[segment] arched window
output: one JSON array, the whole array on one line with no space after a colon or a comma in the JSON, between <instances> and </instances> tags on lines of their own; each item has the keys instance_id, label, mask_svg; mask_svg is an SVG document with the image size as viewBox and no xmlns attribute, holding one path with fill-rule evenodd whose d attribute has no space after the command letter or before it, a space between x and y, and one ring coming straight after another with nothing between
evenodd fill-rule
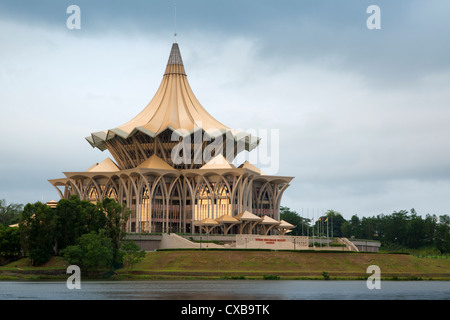
<instances>
[{"instance_id":1,"label":"arched window","mask_svg":"<svg viewBox=\"0 0 450 320\"><path fill-rule=\"evenodd\" d=\"M99 195L97 189L93 184L90 188L90 190L88 192L88 201L89 201L95 204L96 203L99 201Z\"/></svg>"}]
</instances>

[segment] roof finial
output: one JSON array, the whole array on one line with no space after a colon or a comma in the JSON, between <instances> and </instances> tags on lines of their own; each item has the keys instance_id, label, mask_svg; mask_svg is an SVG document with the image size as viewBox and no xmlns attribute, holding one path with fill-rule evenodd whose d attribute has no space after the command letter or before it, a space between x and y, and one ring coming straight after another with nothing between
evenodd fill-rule
<instances>
[{"instance_id":1,"label":"roof finial","mask_svg":"<svg viewBox=\"0 0 450 320\"><path fill-rule=\"evenodd\" d=\"M176 40L177 35L176 28L176 2L174 5L175 16L174 23L174 42L177 43L177 38Z\"/></svg>"}]
</instances>

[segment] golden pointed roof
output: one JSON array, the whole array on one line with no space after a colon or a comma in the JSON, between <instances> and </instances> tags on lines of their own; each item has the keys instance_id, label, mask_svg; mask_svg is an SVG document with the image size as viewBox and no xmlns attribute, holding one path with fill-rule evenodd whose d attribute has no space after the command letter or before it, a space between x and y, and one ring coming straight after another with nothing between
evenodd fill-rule
<instances>
[{"instance_id":1,"label":"golden pointed roof","mask_svg":"<svg viewBox=\"0 0 450 320\"><path fill-rule=\"evenodd\" d=\"M238 168L243 168L259 173L260 175L264 175L264 173L258 168L254 165L247 161L243 162Z\"/></svg>"},{"instance_id":2,"label":"golden pointed roof","mask_svg":"<svg viewBox=\"0 0 450 320\"><path fill-rule=\"evenodd\" d=\"M108 157L103 161L101 163L97 163L92 166L85 171L86 172L111 172L118 171L120 170L116 164Z\"/></svg>"},{"instance_id":3,"label":"golden pointed roof","mask_svg":"<svg viewBox=\"0 0 450 320\"><path fill-rule=\"evenodd\" d=\"M226 214L222 215L214 220L220 223L224 223L228 224L233 223L239 223L239 220L238 220L230 215Z\"/></svg>"},{"instance_id":4,"label":"golden pointed roof","mask_svg":"<svg viewBox=\"0 0 450 320\"><path fill-rule=\"evenodd\" d=\"M221 154L219 154L213 158L207 163L200 168L201 169L235 169L235 166L227 161L225 157Z\"/></svg>"},{"instance_id":5,"label":"golden pointed roof","mask_svg":"<svg viewBox=\"0 0 450 320\"><path fill-rule=\"evenodd\" d=\"M209 134L230 132L235 140L245 137L246 141L246 149L249 151L256 147L259 142L259 138L253 137L249 134L230 129L218 121L205 110L195 96L188 82L180 52L179 47L177 43L173 43L169 58L163 78L158 90L146 107L136 116L128 122L113 129L92 133L91 136L86 138L93 147L97 147L102 150L106 149L105 142L113 138L117 135L124 139L132 136L138 132L142 132L153 138L167 129L174 131L181 129L186 133L190 133L199 127Z\"/></svg>"},{"instance_id":6,"label":"golden pointed roof","mask_svg":"<svg viewBox=\"0 0 450 320\"><path fill-rule=\"evenodd\" d=\"M219 225L219 222L216 221L211 218L206 218L200 221L195 221L194 224L198 225L211 226L215 225Z\"/></svg>"},{"instance_id":7,"label":"golden pointed roof","mask_svg":"<svg viewBox=\"0 0 450 320\"><path fill-rule=\"evenodd\" d=\"M168 164L162 159L155 155L153 155L147 159L138 166L137 168L151 169L168 170L176 170Z\"/></svg>"},{"instance_id":8,"label":"golden pointed roof","mask_svg":"<svg viewBox=\"0 0 450 320\"><path fill-rule=\"evenodd\" d=\"M261 221L264 219L248 211L244 211L239 214L235 216L234 217L234 218L242 221L246 220L251 221Z\"/></svg>"},{"instance_id":9,"label":"golden pointed roof","mask_svg":"<svg viewBox=\"0 0 450 320\"><path fill-rule=\"evenodd\" d=\"M276 225L280 225L281 223L281 222L274 219L266 215L264 216L263 217L263 221L262 219L261 224L265 224L272 225L272 224Z\"/></svg>"},{"instance_id":10,"label":"golden pointed roof","mask_svg":"<svg viewBox=\"0 0 450 320\"><path fill-rule=\"evenodd\" d=\"M295 227L295 226L283 220L280 220L280 225L278 226L279 228L290 229Z\"/></svg>"}]
</instances>

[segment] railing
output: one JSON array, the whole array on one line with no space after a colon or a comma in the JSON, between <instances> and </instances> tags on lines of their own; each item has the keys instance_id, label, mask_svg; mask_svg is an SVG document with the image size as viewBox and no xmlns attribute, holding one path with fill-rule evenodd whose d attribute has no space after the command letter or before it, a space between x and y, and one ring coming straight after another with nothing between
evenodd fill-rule
<instances>
[{"instance_id":1,"label":"railing","mask_svg":"<svg viewBox=\"0 0 450 320\"><path fill-rule=\"evenodd\" d=\"M348 247L350 251L354 251L358 252L359 250L353 243L346 238L338 238L338 241L344 244Z\"/></svg>"}]
</instances>

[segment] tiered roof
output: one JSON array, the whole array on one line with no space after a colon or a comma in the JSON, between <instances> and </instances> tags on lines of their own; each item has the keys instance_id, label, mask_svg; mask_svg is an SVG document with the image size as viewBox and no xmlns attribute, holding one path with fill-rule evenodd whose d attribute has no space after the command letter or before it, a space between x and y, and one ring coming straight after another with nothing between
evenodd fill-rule
<instances>
[{"instance_id":1,"label":"tiered roof","mask_svg":"<svg viewBox=\"0 0 450 320\"><path fill-rule=\"evenodd\" d=\"M92 133L90 137L86 137L87 141L94 147L96 147L103 151L107 148L106 142L118 136L124 139L130 138L139 132L141 132L151 137L155 137L168 129L172 131L181 130L185 133L191 133L200 126L206 132L212 135L218 132L222 134L228 132L237 140L244 137L245 141L245 149L249 151L256 147L259 142L259 138L253 137L249 134L231 129L218 121L211 115L209 114L196 98L188 82L178 44L174 43L172 47L164 75L159 88L153 98L143 110L131 120L124 124L112 129Z\"/></svg>"}]
</instances>

